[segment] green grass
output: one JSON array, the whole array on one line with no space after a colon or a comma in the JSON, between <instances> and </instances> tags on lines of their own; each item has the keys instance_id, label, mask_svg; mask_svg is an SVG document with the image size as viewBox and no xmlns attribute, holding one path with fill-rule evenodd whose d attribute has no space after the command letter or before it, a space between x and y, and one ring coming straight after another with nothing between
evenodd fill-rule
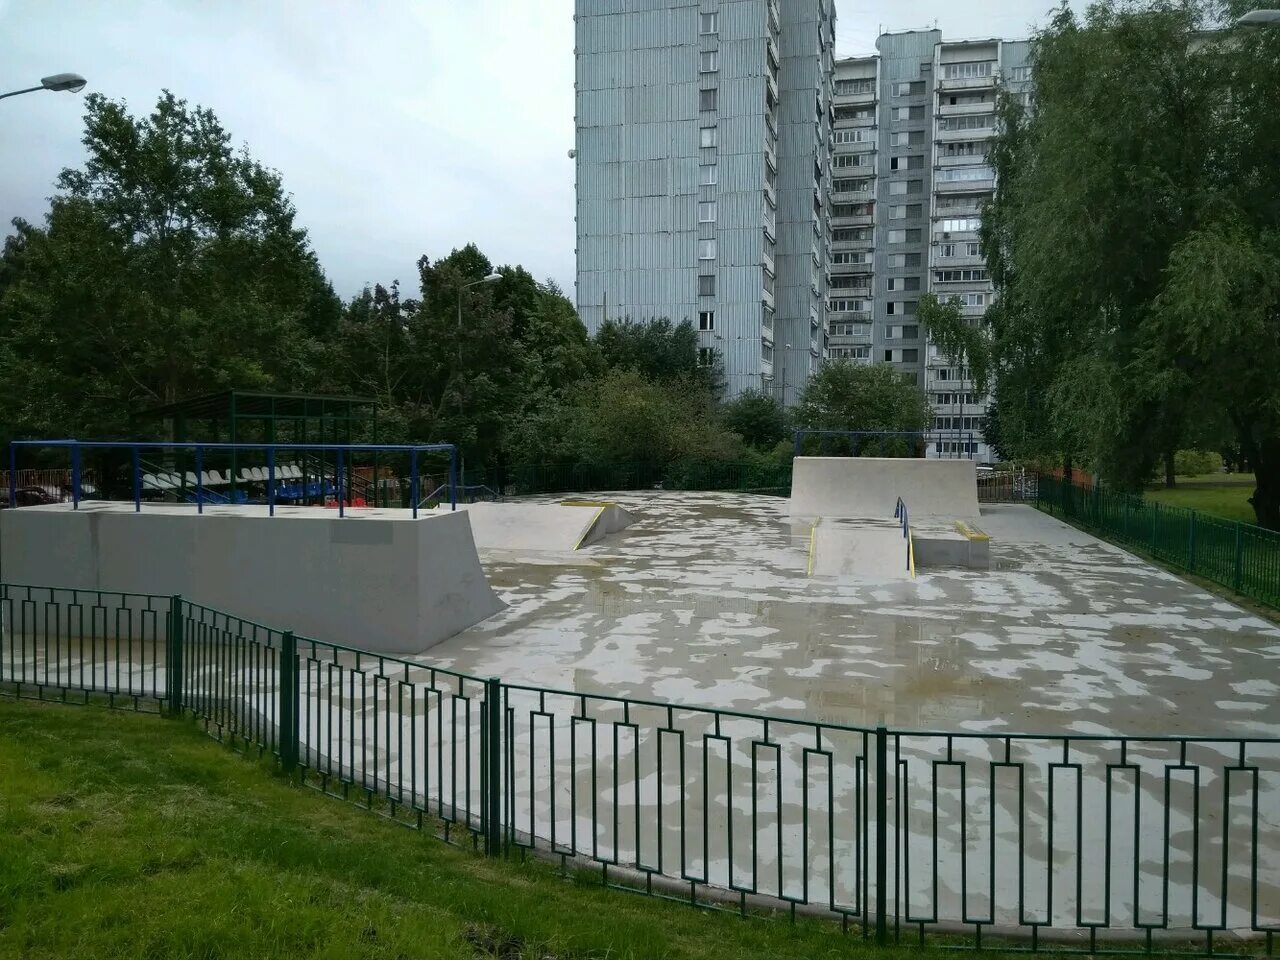
<instances>
[{"instance_id":1,"label":"green grass","mask_svg":"<svg viewBox=\"0 0 1280 960\"><path fill-rule=\"evenodd\" d=\"M1171 489L1158 485L1149 486L1144 494L1147 499L1172 506L1192 509L1231 520L1256 523L1256 516L1248 501L1254 491L1254 479L1252 474L1213 474L1203 476L1178 478L1176 486Z\"/></svg>"},{"instance_id":2,"label":"green grass","mask_svg":"<svg viewBox=\"0 0 1280 960\"><path fill-rule=\"evenodd\" d=\"M819 920L743 919L604 889L592 872L566 877L544 862L492 861L287 781L212 741L191 722L102 709L0 700L0 957L47 958L492 957L515 958L795 958L901 956L903 952L877 950Z\"/></svg>"}]
</instances>

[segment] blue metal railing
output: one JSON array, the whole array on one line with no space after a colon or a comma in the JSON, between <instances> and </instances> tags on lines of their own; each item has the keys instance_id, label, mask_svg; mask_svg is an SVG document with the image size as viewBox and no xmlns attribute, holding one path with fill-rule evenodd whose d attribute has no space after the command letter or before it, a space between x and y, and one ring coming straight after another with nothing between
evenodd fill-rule
<instances>
[{"instance_id":1,"label":"blue metal railing","mask_svg":"<svg viewBox=\"0 0 1280 960\"><path fill-rule=\"evenodd\" d=\"M82 441L71 439L11 441L9 447L9 507L16 507L17 452L19 448L66 449L70 454L73 509L79 509L81 498L82 456L84 450L130 450L131 488L136 513L142 510L142 450L186 450L194 452L195 502L198 512L202 513L206 498L204 465L206 451L265 451L267 464L265 484L268 513L274 517L277 498L277 451L302 453L331 452L335 454L335 479L338 515L345 516L346 497L344 479L348 459L356 454L398 453L408 455L410 467L410 507L414 518L418 517L419 491L419 458L422 453L447 452L449 456L449 479L447 484L451 509L457 509L458 455L456 445L448 443L422 444L319 444L180 442Z\"/></svg>"},{"instance_id":2,"label":"blue metal railing","mask_svg":"<svg viewBox=\"0 0 1280 960\"><path fill-rule=\"evenodd\" d=\"M908 511L907 505L902 498L898 497L895 505L894 518L900 521L903 537L907 541L906 558L906 569L911 570L912 566L912 548L911 544Z\"/></svg>"},{"instance_id":3,"label":"blue metal railing","mask_svg":"<svg viewBox=\"0 0 1280 960\"><path fill-rule=\"evenodd\" d=\"M849 442L854 456L858 456L863 448L870 442L894 439L914 440L925 445L955 440L963 445L966 457L976 454L976 444L973 431L951 430L917 431L893 431L814 429L802 428L794 431L794 456L802 456L803 440L807 437L819 438L822 454L826 454L829 438L839 438Z\"/></svg>"}]
</instances>

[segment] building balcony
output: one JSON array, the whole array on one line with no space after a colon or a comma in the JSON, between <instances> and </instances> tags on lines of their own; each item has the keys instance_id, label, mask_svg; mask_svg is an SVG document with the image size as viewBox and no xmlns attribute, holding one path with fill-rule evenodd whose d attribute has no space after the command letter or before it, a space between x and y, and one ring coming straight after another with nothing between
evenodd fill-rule
<instances>
[{"instance_id":1,"label":"building balcony","mask_svg":"<svg viewBox=\"0 0 1280 960\"><path fill-rule=\"evenodd\" d=\"M871 311L836 311L827 313L828 323L870 323L872 318Z\"/></svg>"},{"instance_id":2,"label":"building balcony","mask_svg":"<svg viewBox=\"0 0 1280 960\"><path fill-rule=\"evenodd\" d=\"M776 192L773 185L767 182L766 182L763 189L764 194L770 207L776 209L777 205L777 199Z\"/></svg>"},{"instance_id":3,"label":"building balcony","mask_svg":"<svg viewBox=\"0 0 1280 960\"><path fill-rule=\"evenodd\" d=\"M935 85L936 91L940 94L945 91L952 92L956 91L969 90L994 89L996 82L994 73L982 77L954 78L948 79L943 76L943 69L939 69Z\"/></svg>"},{"instance_id":4,"label":"building balcony","mask_svg":"<svg viewBox=\"0 0 1280 960\"><path fill-rule=\"evenodd\" d=\"M951 116L990 113L994 113L996 105L993 100L975 103L965 103L949 104L946 95L939 93L939 101L936 116Z\"/></svg>"},{"instance_id":5,"label":"building balcony","mask_svg":"<svg viewBox=\"0 0 1280 960\"><path fill-rule=\"evenodd\" d=\"M833 275L866 275L872 268L871 262L845 262L841 263L833 262L829 263L828 268L828 272Z\"/></svg>"},{"instance_id":6,"label":"building balcony","mask_svg":"<svg viewBox=\"0 0 1280 960\"><path fill-rule=\"evenodd\" d=\"M849 105L864 106L874 105L877 101L877 94L874 90L866 93L844 94L833 93L833 104L837 106Z\"/></svg>"},{"instance_id":7,"label":"building balcony","mask_svg":"<svg viewBox=\"0 0 1280 960\"><path fill-rule=\"evenodd\" d=\"M762 220L762 226L767 236L772 240L776 240L776 219L773 211L766 206L763 213Z\"/></svg>"},{"instance_id":8,"label":"building balcony","mask_svg":"<svg viewBox=\"0 0 1280 960\"><path fill-rule=\"evenodd\" d=\"M935 167L940 169L946 167L975 165L989 163L989 153L983 153L978 155L946 156L940 155L935 158ZM972 140L982 140L989 142L988 138L979 136L970 138ZM981 131L972 131L977 134Z\"/></svg>"},{"instance_id":9,"label":"building balcony","mask_svg":"<svg viewBox=\"0 0 1280 960\"><path fill-rule=\"evenodd\" d=\"M851 117L847 118L833 117L832 125L834 129L859 128L874 128L877 126L875 115L865 117Z\"/></svg>"},{"instance_id":10,"label":"building balcony","mask_svg":"<svg viewBox=\"0 0 1280 960\"><path fill-rule=\"evenodd\" d=\"M951 217L976 215L980 214L985 203L990 199L988 195L984 195L980 198L963 204L944 207L936 204L931 215L934 220Z\"/></svg>"},{"instance_id":11,"label":"building balcony","mask_svg":"<svg viewBox=\"0 0 1280 960\"><path fill-rule=\"evenodd\" d=\"M939 194L972 193L982 191L990 192L994 190L995 186L994 178L975 180L943 181L935 179L933 184L935 192Z\"/></svg>"},{"instance_id":12,"label":"building balcony","mask_svg":"<svg viewBox=\"0 0 1280 960\"><path fill-rule=\"evenodd\" d=\"M830 203L862 203L872 201L876 199L876 193L874 189L867 189L866 190L831 192L830 199Z\"/></svg>"},{"instance_id":13,"label":"building balcony","mask_svg":"<svg viewBox=\"0 0 1280 960\"><path fill-rule=\"evenodd\" d=\"M994 128L989 126L984 128L974 128L958 130L945 130L935 129L935 141L943 143L958 141L987 140L994 136ZM992 111L983 111L989 113Z\"/></svg>"},{"instance_id":14,"label":"building balcony","mask_svg":"<svg viewBox=\"0 0 1280 960\"><path fill-rule=\"evenodd\" d=\"M846 216L838 216L833 213L830 218L830 223L833 228L839 227L862 226L871 226L874 222L874 214L870 213Z\"/></svg>"},{"instance_id":15,"label":"building balcony","mask_svg":"<svg viewBox=\"0 0 1280 960\"><path fill-rule=\"evenodd\" d=\"M836 298L869 299L871 295L871 289L869 285L852 287L845 287L831 286L828 291L828 296Z\"/></svg>"},{"instance_id":16,"label":"building balcony","mask_svg":"<svg viewBox=\"0 0 1280 960\"><path fill-rule=\"evenodd\" d=\"M832 239L830 246L831 252L847 252L862 251L869 252L874 251L874 240L870 238L859 240L838 240Z\"/></svg>"},{"instance_id":17,"label":"building balcony","mask_svg":"<svg viewBox=\"0 0 1280 960\"><path fill-rule=\"evenodd\" d=\"M762 254L762 265L764 270L770 275L776 277L776 271L774 259L767 253Z\"/></svg>"},{"instance_id":18,"label":"building balcony","mask_svg":"<svg viewBox=\"0 0 1280 960\"><path fill-rule=\"evenodd\" d=\"M947 242L953 242L976 241L980 239L978 230L946 231L936 228L930 239L932 243Z\"/></svg>"},{"instance_id":19,"label":"building balcony","mask_svg":"<svg viewBox=\"0 0 1280 960\"><path fill-rule=\"evenodd\" d=\"M985 258L980 255L969 256L963 254L946 258L937 257L936 252L930 261L930 270L940 270L962 268L981 268L986 266Z\"/></svg>"},{"instance_id":20,"label":"building balcony","mask_svg":"<svg viewBox=\"0 0 1280 960\"><path fill-rule=\"evenodd\" d=\"M773 76L766 74L766 80L767 88L772 97L773 103L778 103L780 99L779 94L778 86L777 82Z\"/></svg>"}]
</instances>

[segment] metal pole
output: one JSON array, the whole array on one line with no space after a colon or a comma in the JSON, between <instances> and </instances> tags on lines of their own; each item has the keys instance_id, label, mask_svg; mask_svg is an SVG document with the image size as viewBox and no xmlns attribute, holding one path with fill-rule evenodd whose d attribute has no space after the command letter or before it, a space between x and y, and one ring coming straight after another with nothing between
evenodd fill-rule
<instances>
[{"instance_id":1,"label":"metal pole","mask_svg":"<svg viewBox=\"0 0 1280 960\"><path fill-rule=\"evenodd\" d=\"M267 451L268 459L268 481L267 492L269 512L269 516L274 516L275 498L275 446L270 446Z\"/></svg>"},{"instance_id":2,"label":"metal pole","mask_svg":"<svg viewBox=\"0 0 1280 960\"><path fill-rule=\"evenodd\" d=\"M419 497L418 451L415 449L410 452L410 491L412 516L415 520L418 516Z\"/></svg>"},{"instance_id":3,"label":"metal pole","mask_svg":"<svg viewBox=\"0 0 1280 960\"><path fill-rule=\"evenodd\" d=\"M140 453L139 449L136 445L132 447L132 474L133 490L135 506L135 512L140 512L141 506L141 486L140 463Z\"/></svg>"},{"instance_id":4,"label":"metal pole","mask_svg":"<svg viewBox=\"0 0 1280 960\"><path fill-rule=\"evenodd\" d=\"M12 441L9 446L9 480L8 501L11 508L16 508L16 447Z\"/></svg>"},{"instance_id":5,"label":"metal pole","mask_svg":"<svg viewBox=\"0 0 1280 960\"><path fill-rule=\"evenodd\" d=\"M73 509L78 509L80 500L81 484L81 449L78 443L72 446L72 465Z\"/></svg>"},{"instance_id":6,"label":"metal pole","mask_svg":"<svg viewBox=\"0 0 1280 960\"><path fill-rule=\"evenodd\" d=\"M203 449L199 444L195 448L195 459L196 493L198 514L203 514Z\"/></svg>"},{"instance_id":7,"label":"metal pole","mask_svg":"<svg viewBox=\"0 0 1280 960\"><path fill-rule=\"evenodd\" d=\"M289 774L296 770L299 756L298 705L298 663L296 638L292 631L285 631L282 635L281 645L278 655L278 690L277 725L279 733L279 753L282 772Z\"/></svg>"},{"instance_id":8,"label":"metal pole","mask_svg":"<svg viewBox=\"0 0 1280 960\"><path fill-rule=\"evenodd\" d=\"M166 697L168 714L173 717L180 716L182 711L184 669L183 671L184 623L182 612L183 597L175 594L171 598L168 638L166 654Z\"/></svg>"},{"instance_id":9,"label":"metal pole","mask_svg":"<svg viewBox=\"0 0 1280 960\"><path fill-rule=\"evenodd\" d=\"M339 449L336 454L336 485L337 489L339 517L341 518L345 516L344 507L344 463L343 450Z\"/></svg>"},{"instance_id":10,"label":"metal pole","mask_svg":"<svg viewBox=\"0 0 1280 960\"><path fill-rule=\"evenodd\" d=\"M876 862L875 870L876 930L876 944L882 946L887 945L887 891L888 877L887 862L888 828L887 794L888 786L888 730L882 725L875 730L876 750Z\"/></svg>"},{"instance_id":11,"label":"metal pole","mask_svg":"<svg viewBox=\"0 0 1280 960\"><path fill-rule=\"evenodd\" d=\"M502 711L501 707L502 685L498 678L491 678L485 681L486 698L484 706L486 722L485 757L485 775L486 785L484 811L485 854L490 857L500 857L502 852L501 815L502 781L501 777L502 739Z\"/></svg>"},{"instance_id":12,"label":"metal pole","mask_svg":"<svg viewBox=\"0 0 1280 960\"><path fill-rule=\"evenodd\" d=\"M450 462L449 481L451 510L456 512L457 506L457 445L450 447Z\"/></svg>"}]
</instances>

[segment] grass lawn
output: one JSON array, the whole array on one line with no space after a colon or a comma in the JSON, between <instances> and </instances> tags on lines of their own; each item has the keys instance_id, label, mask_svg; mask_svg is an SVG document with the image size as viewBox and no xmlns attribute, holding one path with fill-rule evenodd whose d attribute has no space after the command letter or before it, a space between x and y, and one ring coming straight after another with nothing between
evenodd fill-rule
<instances>
[{"instance_id":1,"label":"grass lawn","mask_svg":"<svg viewBox=\"0 0 1280 960\"><path fill-rule=\"evenodd\" d=\"M487 860L290 782L214 743L191 723L92 707L57 706L0 699L0 957L47 958L498 957L505 958L793 958L903 956L903 951L876 950L829 922L744 919L603 889L592 873L566 879L546 863Z\"/></svg>"},{"instance_id":2,"label":"grass lawn","mask_svg":"<svg viewBox=\"0 0 1280 960\"><path fill-rule=\"evenodd\" d=\"M1254 511L1248 501L1254 491L1254 478L1252 474L1220 474L1178 478L1176 487L1168 489L1160 485L1149 486L1144 493L1147 499L1174 506L1193 509L1228 519L1256 523Z\"/></svg>"}]
</instances>

